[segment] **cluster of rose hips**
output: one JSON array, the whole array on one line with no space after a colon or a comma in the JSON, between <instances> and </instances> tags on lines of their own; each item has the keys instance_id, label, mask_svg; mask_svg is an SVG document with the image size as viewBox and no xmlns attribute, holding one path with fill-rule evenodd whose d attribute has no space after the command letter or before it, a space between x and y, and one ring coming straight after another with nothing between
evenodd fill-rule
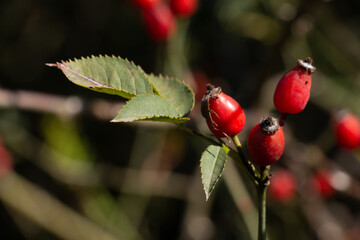
<instances>
[{"instance_id":1,"label":"cluster of rose hips","mask_svg":"<svg viewBox=\"0 0 360 240\"><path fill-rule=\"evenodd\" d=\"M311 81L311 76L315 69L312 65L312 59L308 58L302 60L298 60L297 65L283 76L280 80L276 88L273 99L275 107L280 113L280 120L271 116L265 116L260 123L253 127L248 137L247 148L249 154L252 162L260 167L264 167L272 164L278 161L283 153L285 138L282 128L284 125L287 114L295 114L301 112L305 107L310 97ZM244 127L246 120L245 114L241 106L231 97L222 92L222 88L207 84L207 91L204 95L201 102L201 112L209 128L214 135L219 138L236 136ZM352 150L360 147L360 121L358 117L349 112L342 110L335 115L333 124L336 142L339 147ZM268 193L272 198L280 202L286 202L292 199L296 192L296 181L291 172L284 169L276 172L272 179L272 183ZM330 182L331 176L330 172L323 170L318 170L312 175L310 184L314 192L325 198L332 196L335 191Z\"/></svg>"},{"instance_id":2,"label":"cluster of rose hips","mask_svg":"<svg viewBox=\"0 0 360 240\"><path fill-rule=\"evenodd\" d=\"M176 28L176 24L175 15L182 18L187 18L191 17L194 13L197 7L197 0L170 0L168 4L160 0L132 0L135 4L141 11L145 24L150 35L155 41L160 42L166 41L168 39L175 33Z\"/></svg>"},{"instance_id":3,"label":"cluster of rose hips","mask_svg":"<svg viewBox=\"0 0 360 240\"><path fill-rule=\"evenodd\" d=\"M299 113L304 109L310 97L311 79L311 74L316 70L312 65L312 59L308 58L303 60L298 60L297 66L292 69L283 76L277 86L274 95L274 105L281 114L280 121L276 118L271 116L265 116L260 123L253 127L249 135L247 145L249 154L253 163L262 167L273 164L280 159L284 149L285 139L282 127L284 124L287 113ZM207 124L214 135L220 138L233 136L239 133L244 127L246 120L244 112L240 105L234 99L222 92L221 88L207 85L208 92L203 97L201 106L202 114L205 117Z\"/></svg>"}]
</instances>

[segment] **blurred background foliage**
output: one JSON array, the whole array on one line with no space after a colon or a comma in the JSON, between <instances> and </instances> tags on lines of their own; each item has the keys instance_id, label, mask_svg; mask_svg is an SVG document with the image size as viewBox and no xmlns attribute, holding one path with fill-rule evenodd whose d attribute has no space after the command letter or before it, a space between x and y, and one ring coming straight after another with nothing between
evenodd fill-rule
<instances>
[{"instance_id":1,"label":"blurred background foliage","mask_svg":"<svg viewBox=\"0 0 360 240\"><path fill-rule=\"evenodd\" d=\"M198 102L208 81L221 86L224 91L238 100L246 111L247 123L239 138L246 144L247 134L263 115L271 113L275 115L272 98L277 82L285 71L293 67L299 58L312 57L317 70L314 74L310 103L302 113L289 116L285 129L286 149L281 161L272 169L276 177L276 168L286 168L295 176L297 187L296 196L286 203L269 199L269 239L299 239L358 240L360 235L360 151L343 151L335 146L331 121L333 112L344 107L360 117L360 2L356 0L341 1L337 0L201 0L197 11L191 19L177 19L177 32L168 43L157 44L148 36L139 10L128 0L85 1L3 0L0 5L0 133L2 140L0 155L0 226L2 239L182 239L255 239L257 226L255 193L245 174L230 160L227 164L224 175L210 199L206 203L200 180L199 159L207 144L169 124L116 124L108 122L124 104L123 99L83 89L70 83L60 72L46 67L46 63L93 55L116 55L132 60L147 72L164 73L184 79L194 88ZM314 193L312 177L319 169L330 173L329 183L334 192L326 197ZM209 135L205 122L200 116L197 101L189 126Z\"/></svg>"}]
</instances>

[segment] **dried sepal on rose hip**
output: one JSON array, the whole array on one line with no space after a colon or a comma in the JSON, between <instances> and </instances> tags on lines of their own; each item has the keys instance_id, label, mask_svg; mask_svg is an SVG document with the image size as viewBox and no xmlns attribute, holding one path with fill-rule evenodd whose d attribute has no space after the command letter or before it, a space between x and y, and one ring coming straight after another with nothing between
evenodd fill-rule
<instances>
[{"instance_id":1,"label":"dried sepal on rose hip","mask_svg":"<svg viewBox=\"0 0 360 240\"><path fill-rule=\"evenodd\" d=\"M278 111L282 114L282 118L285 118L287 113L295 114L301 112L306 106L310 96L311 82L311 75L315 72L316 68L312 64L313 60L309 57L302 60L298 60L297 65L283 76L277 85L274 95L274 104ZM282 127L284 119L280 119L280 124Z\"/></svg>"},{"instance_id":2,"label":"dried sepal on rose hip","mask_svg":"<svg viewBox=\"0 0 360 240\"><path fill-rule=\"evenodd\" d=\"M278 161L282 155L284 148L285 143L285 139L284 134L282 128L279 124L278 119L271 116L265 116L261 122L252 128L248 138L247 146L248 152L254 164L262 167L265 166L270 165Z\"/></svg>"},{"instance_id":3,"label":"dried sepal on rose hip","mask_svg":"<svg viewBox=\"0 0 360 240\"><path fill-rule=\"evenodd\" d=\"M207 84L207 91L204 95L201 102L201 112L206 121L209 128L214 135L220 138L233 136L237 134L242 130L244 126L246 121L245 114L238 102L237 102L231 97L222 92L222 88Z\"/></svg>"},{"instance_id":4,"label":"dried sepal on rose hip","mask_svg":"<svg viewBox=\"0 0 360 240\"><path fill-rule=\"evenodd\" d=\"M338 146L344 149L353 150L359 147L360 145L360 119L355 115L345 110L342 110L334 114L334 121L333 125L335 134L336 142Z\"/></svg>"}]
</instances>

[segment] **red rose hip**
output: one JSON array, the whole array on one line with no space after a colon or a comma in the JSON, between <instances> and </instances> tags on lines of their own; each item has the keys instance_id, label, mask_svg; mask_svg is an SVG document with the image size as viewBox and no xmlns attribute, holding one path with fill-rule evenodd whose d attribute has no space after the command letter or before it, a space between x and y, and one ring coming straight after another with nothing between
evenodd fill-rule
<instances>
[{"instance_id":1,"label":"red rose hip","mask_svg":"<svg viewBox=\"0 0 360 240\"><path fill-rule=\"evenodd\" d=\"M282 113L298 113L302 111L305 107L308 101L310 96L311 82L311 74L317 69L312 66L312 58L307 58L303 60L298 60L297 66L292 69L283 76L279 82L276 88L274 95L274 104L278 111Z\"/></svg>"},{"instance_id":2,"label":"red rose hip","mask_svg":"<svg viewBox=\"0 0 360 240\"><path fill-rule=\"evenodd\" d=\"M269 196L279 202L284 203L289 201L292 200L295 195L297 186L296 181L292 173L287 170L283 169L279 170L277 170L271 178L271 183L269 186Z\"/></svg>"},{"instance_id":3,"label":"red rose hip","mask_svg":"<svg viewBox=\"0 0 360 240\"><path fill-rule=\"evenodd\" d=\"M284 134L282 129L279 125L278 121L275 117L267 116L266 115L260 123L253 127L249 135L247 145L248 151L251 158L254 163L259 166L265 166L270 165L278 161L283 153L285 142Z\"/></svg>"},{"instance_id":4,"label":"red rose hip","mask_svg":"<svg viewBox=\"0 0 360 240\"><path fill-rule=\"evenodd\" d=\"M312 178L312 181L313 187L316 193L325 198L327 198L333 196L335 193L335 189L332 187L331 182L331 178L332 176L330 172L324 169L322 169L315 172Z\"/></svg>"},{"instance_id":5,"label":"red rose hip","mask_svg":"<svg viewBox=\"0 0 360 240\"><path fill-rule=\"evenodd\" d=\"M205 119L210 129L214 135L221 138L226 137L233 136L237 134L242 130L244 126L246 121L245 114L243 110L239 104L231 97L222 92L221 88L208 84L207 87L208 90L204 96L201 102L201 112Z\"/></svg>"},{"instance_id":6,"label":"red rose hip","mask_svg":"<svg viewBox=\"0 0 360 240\"><path fill-rule=\"evenodd\" d=\"M193 15L197 7L197 0L170 0L170 7L174 14L184 18L189 17Z\"/></svg>"},{"instance_id":7,"label":"red rose hip","mask_svg":"<svg viewBox=\"0 0 360 240\"><path fill-rule=\"evenodd\" d=\"M175 31L176 26L174 16L170 9L165 3L160 3L150 8L143 12L143 17L148 31L150 35L155 41L160 42L165 41L170 38Z\"/></svg>"},{"instance_id":8,"label":"red rose hip","mask_svg":"<svg viewBox=\"0 0 360 240\"><path fill-rule=\"evenodd\" d=\"M0 138L0 178L4 176L9 172L10 172L13 167L14 163L12 156L3 144L1 137Z\"/></svg>"},{"instance_id":9,"label":"red rose hip","mask_svg":"<svg viewBox=\"0 0 360 240\"><path fill-rule=\"evenodd\" d=\"M334 129L335 133L336 141L339 147L346 149L352 150L358 148L360 145L360 121L358 117L351 113L343 111L341 111L336 114L335 113Z\"/></svg>"}]
</instances>

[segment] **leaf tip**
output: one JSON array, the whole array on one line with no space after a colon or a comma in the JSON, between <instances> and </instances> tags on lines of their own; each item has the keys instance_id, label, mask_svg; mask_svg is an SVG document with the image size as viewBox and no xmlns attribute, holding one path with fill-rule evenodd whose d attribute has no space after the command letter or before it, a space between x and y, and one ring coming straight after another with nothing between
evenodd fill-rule
<instances>
[{"instance_id":1,"label":"leaf tip","mask_svg":"<svg viewBox=\"0 0 360 240\"><path fill-rule=\"evenodd\" d=\"M59 63L45 63L46 66L53 67L58 67Z\"/></svg>"},{"instance_id":2,"label":"leaf tip","mask_svg":"<svg viewBox=\"0 0 360 240\"><path fill-rule=\"evenodd\" d=\"M207 202L210 196L210 194L206 193L205 192L206 198L206 200Z\"/></svg>"}]
</instances>

